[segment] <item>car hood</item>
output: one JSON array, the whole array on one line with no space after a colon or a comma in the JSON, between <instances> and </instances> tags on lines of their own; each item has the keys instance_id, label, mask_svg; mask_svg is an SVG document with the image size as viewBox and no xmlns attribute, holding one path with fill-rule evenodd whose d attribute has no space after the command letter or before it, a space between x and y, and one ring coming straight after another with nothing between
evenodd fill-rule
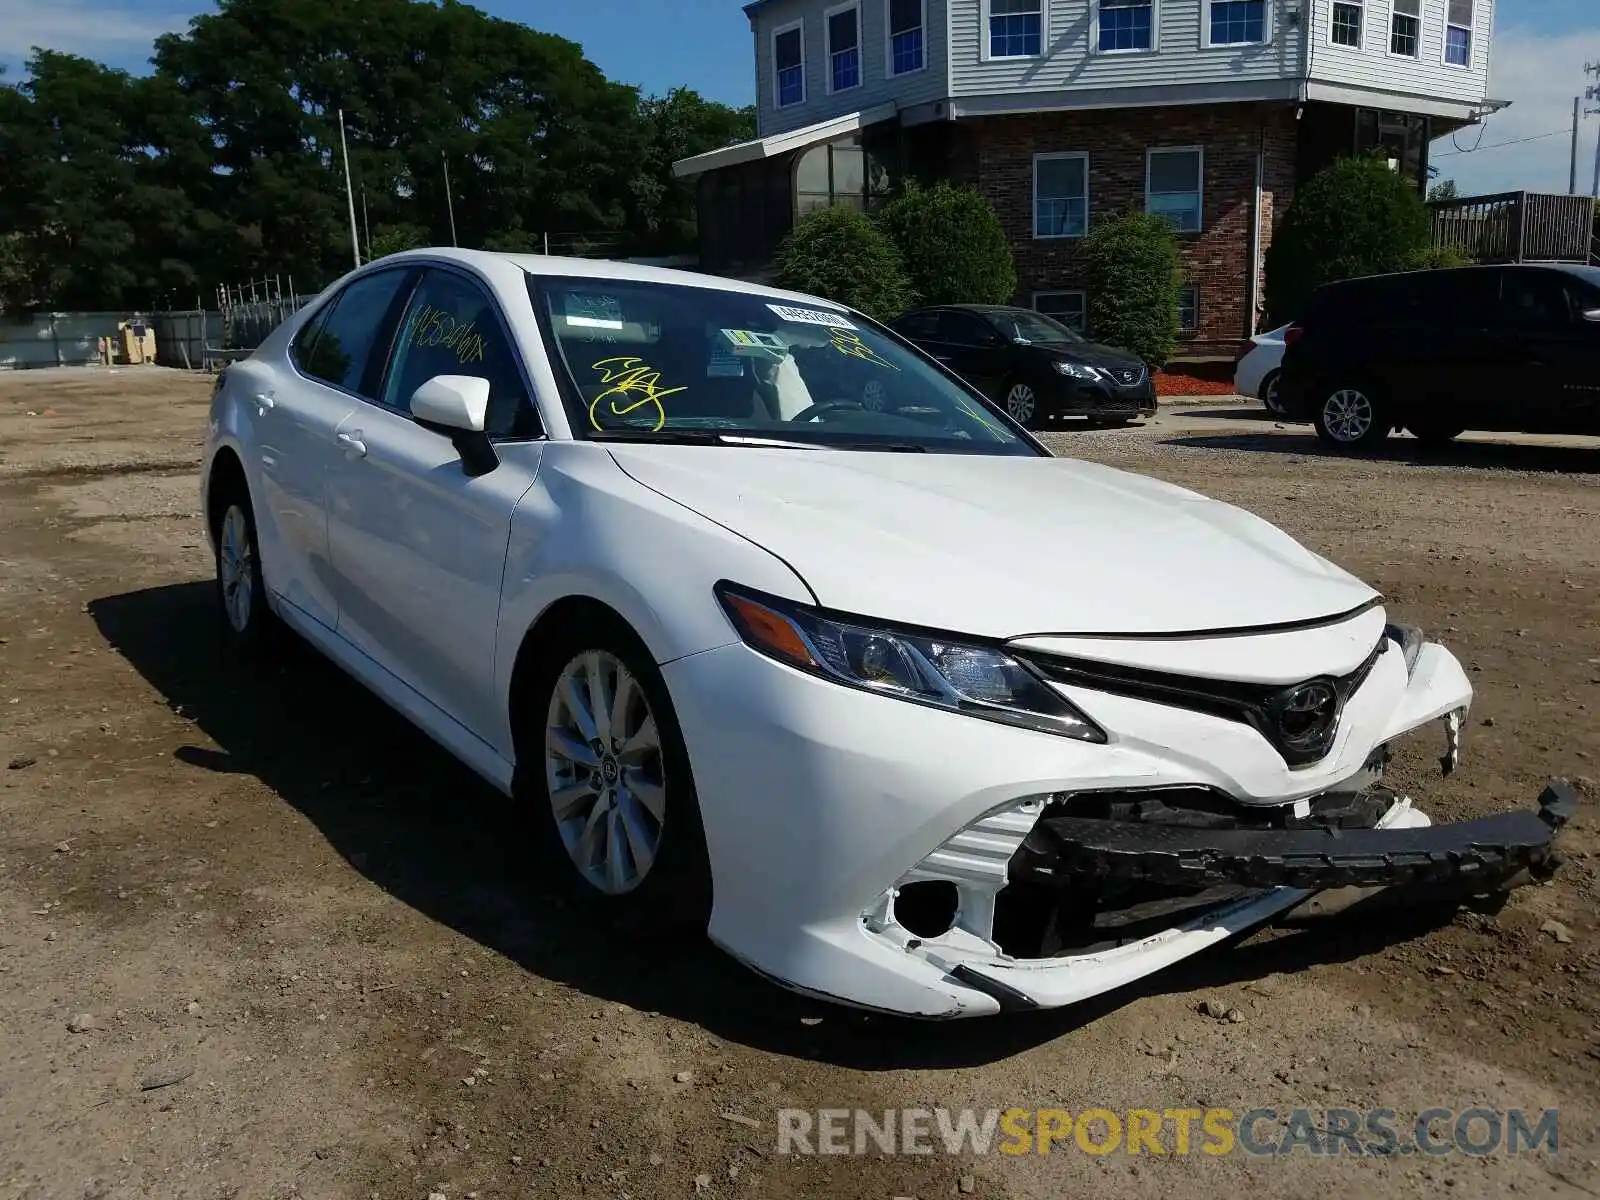
<instances>
[{"instance_id":1,"label":"car hood","mask_svg":"<svg viewBox=\"0 0 1600 1200\"><path fill-rule=\"evenodd\" d=\"M1059 358L1099 367L1137 367L1143 365L1142 359L1131 352L1107 345L1096 343L1041 343L1032 343L1033 348L1053 358Z\"/></svg>"},{"instance_id":2,"label":"car hood","mask_svg":"<svg viewBox=\"0 0 1600 1200\"><path fill-rule=\"evenodd\" d=\"M608 447L621 468L637 481L767 549L790 564L826 608L885 620L998 638L1044 633L1153 634L1259 627L1343 614L1377 597L1372 589L1268 523L1240 509L1155 480L1072 459L714 447L619 445Z\"/></svg>"}]
</instances>

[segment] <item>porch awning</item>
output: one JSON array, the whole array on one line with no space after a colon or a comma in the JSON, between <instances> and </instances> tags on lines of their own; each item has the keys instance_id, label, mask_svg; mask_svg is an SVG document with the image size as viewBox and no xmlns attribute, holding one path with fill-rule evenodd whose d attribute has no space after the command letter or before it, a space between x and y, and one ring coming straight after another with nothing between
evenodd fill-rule
<instances>
[{"instance_id":1,"label":"porch awning","mask_svg":"<svg viewBox=\"0 0 1600 1200\"><path fill-rule=\"evenodd\" d=\"M898 106L891 102L850 113L811 125L717 149L674 162L673 171L677 178L686 178L734 165L773 157L786 152L851 134L870 125L893 118L898 112Z\"/></svg>"}]
</instances>

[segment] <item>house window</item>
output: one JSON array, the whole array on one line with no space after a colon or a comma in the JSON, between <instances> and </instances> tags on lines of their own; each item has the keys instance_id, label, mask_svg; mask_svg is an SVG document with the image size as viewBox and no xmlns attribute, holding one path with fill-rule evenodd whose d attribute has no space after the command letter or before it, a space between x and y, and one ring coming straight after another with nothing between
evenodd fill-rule
<instances>
[{"instance_id":1,"label":"house window","mask_svg":"<svg viewBox=\"0 0 1600 1200\"><path fill-rule=\"evenodd\" d=\"M1472 0L1447 0L1444 57L1446 64L1462 67L1471 66L1473 10Z\"/></svg>"},{"instance_id":2,"label":"house window","mask_svg":"<svg viewBox=\"0 0 1600 1200\"><path fill-rule=\"evenodd\" d=\"M1086 293L1080 290L1066 291L1036 292L1033 296L1033 306L1036 311L1053 318L1069 328L1081 334L1086 331Z\"/></svg>"},{"instance_id":3,"label":"house window","mask_svg":"<svg viewBox=\"0 0 1600 1200\"><path fill-rule=\"evenodd\" d=\"M1202 226L1202 196L1203 150L1195 148L1150 150L1147 155L1147 211L1166 217L1178 232L1199 232Z\"/></svg>"},{"instance_id":4,"label":"house window","mask_svg":"<svg viewBox=\"0 0 1600 1200\"><path fill-rule=\"evenodd\" d=\"M1034 238L1082 237L1086 231L1088 206L1087 155L1080 153L1053 153L1036 155L1034 162Z\"/></svg>"},{"instance_id":5,"label":"house window","mask_svg":"<svg viewBox=\"0 0 1600 1200\"><path fill-rule=\"evenodd\" d=\"M1419 49L1420 14L1420 0L1393 0L1391 19L1391 29L1390 52L1395 55L1414 58L1418 57Z\"/></svg>"},{"instance_id":6,"label":"house window","mask_svg":"<svg viewBox=\"0 0 1600 1200\"><path fill-rule=\"evenodd\" d=\"M1335 2L1332 8L1331 41L1337 45L1359 48L1361 44L1361 30L1363 9L1361 3Z\"/></svg>"},{"instance_id":7,"label":"house window","mask_svg":"<svg viewBox=\"0 0 1600 1200\"><path fill-rule=\"evenodd\" d=\"M853 3L841 8L828 10L825 14L826 43L829 66L829 92L838 92L857 87L861 84L860 15L859 4Z\"/></svg>"},{"instance_id":8,"label":"house window","mask_svg":"<svg viewBox=\"0 0 1600 1200\"><path fill-rule=\"evenodd\" d=\"M887 10L890 63L890 75L899 75L921 70L925 64L924 25L924 0L888 0Z\"/></svg>"},{"instance_id":9,"label":"house window","mask_svg":"<svg viewBox=\"0 0 1600 1200\"><path fill-rule=\"evenodd\" d=\"M804 40L802 25L796 24L775 31L773 39L773 54L775 77L775 105L780 108L802 103L805 98Z\"/></svg>"},{"instance_id":10,"label":"house window","mask_svg":"<svg viewBox=\"0 0 1600 1200\"><path fill-rule=\"evenodd\" d=\"M1043 0L989 0L989 58L1036 57L1041 53L1043 29Z\"/></svg>"},{"instance_id":11,"label":"house window","mask_svg":"<svg viewBox=\"0 0 1600 1200\"><path fill-rule=\"evenodd\" d=\"M834 206L851 208L860 211L874 211L892 189L891 162L877 149L869 152L859 137L852 136L813 146L797 156L794 166L795 215L797 220L818 209Z\"/></svg>"},{"instance_id":12,"label":"house window","mask_svg":"<svg viewBox=\"0 0 1600 1200\"><path fill-rule=\"evenodd\" d=\"M1199 330L1198 311L1199 298L1197 285L1188 284L1179 289L1178 304L1179 329L1181 333L1193 333Z\"/></svg>"},{"instance_id":13,"label":"house window","mask_svg":"<svg viewBox=\"0 0 1600 1200\"><path fill-rule=\"evenodd\" d=\"M1210 0L1209 45L1223 45L1261 43L1266 41L1266 0Z\"/></svg>"},{"instance_id":14,"label":"house window","mask_svg":"<svg viewBox=\"0 0 1600 1200\"><path fill-rule=\"evenodd\" d=\"M1148 50L1153 47L1154 11L1154 0L1099 0L1099 24L1098 47L1100 51L1125 51Z\"/></svg>"}]
</instances>

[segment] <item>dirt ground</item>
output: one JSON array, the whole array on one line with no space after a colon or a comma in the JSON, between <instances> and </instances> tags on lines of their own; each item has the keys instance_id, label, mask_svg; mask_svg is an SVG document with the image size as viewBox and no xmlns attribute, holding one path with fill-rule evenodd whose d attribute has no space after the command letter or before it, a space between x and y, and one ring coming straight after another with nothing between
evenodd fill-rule
<instances>
[{"instance_id":1,"label":"dirt ground","mask_svg":"<svg viewBox=\"0 0 1600 1200\"><path fill-rule=\"evenodd\" d=\"M1434 731L1404 749L1394 774L1437 817L1452 819L1532 803L1549 775L1579 776L1585 800L1555 882L1518 892L1498 916L1351 918L1265 931L1100 1002L1036 1017L931 1025L861 1015L790 996L703 945L643 947L594 936L528 873L508 804L308 650L261 669L230 661L218 641L194 474L210 381L158 368L0 375L0 1200L269 1197L941 1197L1197 1196L1600 1195L1600 809L1600 443L1474 439L1423 459L1403 440L1372 461L1324 457L1306 433L1221 409L1172 410L1138 430L1051 435L1058 450L1149 473L1255 509L1386 592L1394 615L1441 635L1470 667L1478 692L1460 772L1439 781ZM986 1108L1389 1107L1407 1115L1431 1107L1560 1108L1559 1153L1439 1158L1086 1154L1069 1145L1047 1155L803 1157L775 1153L778 1108ZM1198 1009L1211 999L1243 1019L1216 1021Z\"/></svg>"}]
</instances>

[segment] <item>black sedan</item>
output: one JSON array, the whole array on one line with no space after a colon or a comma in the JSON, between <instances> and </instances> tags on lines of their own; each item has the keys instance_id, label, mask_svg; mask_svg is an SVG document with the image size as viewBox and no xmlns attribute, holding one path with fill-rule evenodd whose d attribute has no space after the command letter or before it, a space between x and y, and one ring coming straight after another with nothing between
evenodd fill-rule
<instances>
[{"instance_id":1,"label":"black sedan","mask_svg":"<svg viewBox=\"0 0 1600 1200\"><path fill-rule=\"evenodd\" d=\"M1119 422L1156 412L1156 396L1148 368L1142 360L1126 351L1088 341L1056 320L1028 308L978 305L952 305L915 309L891 321L891 327L1004 406L1017 422L1033 428L1054 416L1086 416L1092 422Z\"/></svg>"}]
</instances>

